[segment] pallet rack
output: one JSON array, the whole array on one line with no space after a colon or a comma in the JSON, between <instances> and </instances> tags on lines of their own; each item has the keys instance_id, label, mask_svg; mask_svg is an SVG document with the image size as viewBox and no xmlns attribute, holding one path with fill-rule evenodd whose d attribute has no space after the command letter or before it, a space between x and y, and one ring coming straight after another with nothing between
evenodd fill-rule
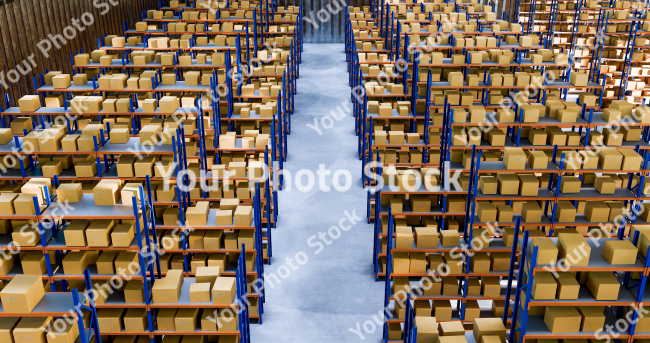
<instances>
[{"instance_id":1,"label":"pallet rack","mask_svg":"<svg viewBox=\"0 0 650 343\"><path fill-rule=\"evenodd\" d=\"M621 123L604 121L602 111L610 102L605 91L611 82L595 68L586 87L575 87L568 82L573 71L581 71L573 66L574 46L565 50L569 57L569 64L559 64L552 62L532 63L529 54L545 49L558 53L562 51L554 47L555 22L561 12L554 1L547 21L548 31L539 34L540 44L526 47L504 43L507 37L534 33L530 25L521 32L506 31L492 32L485 12L469 13L462 4L453 5L458 17L464 16L479 28L473 32L451 31L453 35L494 37L497 43L492 48L455 47L453 36L448 45L408 44L412 35L441 35L438 29L428 33L428 25L443 26L433 16L433 9L427 4L400 4L373 2L361 15L349 13L346 17L345 36L346 55L355 117L355 128L359 138L359 155L362 160L363 184L368 186L367 210L369 222L375 220L373 259L376 278L386 277L385 304L387 308L395 298L395 277L421 277L426 275L397 274L393 272L393 253L433 254L450 251L453 247L422 249L396 249L393 230L396 217L412 216L437 218L437 228L443 229L448 218L462 218L460 228L461 242L470 248L475 235L475 228L485 228L487 223L480 222L475 214L477 201L490 201L491 197L478 194L478 178L480 174L509 173L538 173L556 175L534 200L546 200L543 219L541 223L525 223L517 213L512 222L499 224L515 227L515 233L529 226L543 227L552 236L555 228L594 224L579 214L575 224L558 222L554 219L559 197L575 203L594 196L595 189L584 195L560 194L559 186L562 176L601 173L633 173L624 189L617 190L615 196L603 195L599 197L637 203L642 201L639 183L645 173L640 171L572 170L565 167L565 152L594 149L589 136L604 128L615 127ZM504 107L488 102L490 92L505 89L524 89L520 86L491 86L489 73L481 71L478 85L453 87L449 83L432 81L430 67L460 69L466 77L471 68L505 67L513 71L537 72L542 77L537 95L523 101L506 100L507 107L513 111L515 120L501 123L495 120L496 110ZM451 143L454 129L482 126L467 120L458 120L454 114L457 109L467 109L469 105L434 102L432 89L459 89L464 91L475 89L482 93L471 103L483 106L487 112L489 127L502 129L506 137L504 146L493 146L484 139L477 143L459 145ZM418 163L386 162L376 149L391 146L375 143L375 129L391 123L402 123L405 132L420 133L421 143L394 146L402 150L421 150L423 157ZM502 162L482 162L481 152L500 152L508 147L520 147L526 150L552 150L552 159L545 170L506 171ZM368 102L373 96L361 90L368 81L385 81L403 84L404 95L383 97L389 101L396 99L410 101L409 111L401 116L393 107L392 113L379 115L368 111ZM523 121L525 102L546 104L549 99L577 103L578 117L575 122L566 123L546 116L534 124ZM583 137L578 146L531 145L525 140L523 133L532 128L557 128L574 131ZM393 196L404 198L423 194L431 198L431 212L414 213L407 202L399 213L391 210L387 200ZM405 189L383 183L378 178L387 178L386 169L416 169L416 189ZM490 61L479 64L470 63L469 52L483 49L511 50L514 58L510 63L504 64ZM647 126L633 119L629 125L642 127L641 141L623 141L622 148L633 149L643 157L641 171L647 166ZM481 252L508 253L511 257L511 270L517 266L517 256L522 249L506 247L495 232L488 231L492 241ZM466 301L475 297L467 295L467 282L460 282L458 297L439 298L458 300L454 319L463 320ZM419 182L417 172L421 168L433 168L439 172L438 186L429 189ZM507 272L490 272L489 275L505 279L510 277L510 285L503 288L499 299L506 304L514 298L512 282L519 279ZM446 207L448 196L463 195L466 199L463 212L449 212ZM421 63L418 52L441 51L444 57L442 64ZM445 179L455 172L461 173L462 190L451 191ZM595 105L586 105L571 91L573 87L596 96ZM625 56L630 57L635 46L636 25L631 25ZM468 279L478 275L471 270L472 254L466 254L462 277ZM412 326L407 319L402 328L404 341L411 339L408 333ZM463 157L467 164L452 160L452 155L460 152L471 157ZM385 337L388 342L388 325L402 322L389 317L385 322ZM463 63L451 64L452 53L463 54ZM546 70L557 70L560 80L549 80ZM505 197L497 195L494 199L500 201L522 200L520 196ZM402 30L404 25L419 22L420 30ZM374 20L374 25L360 25L352 20ZM641 13L635 13L630 22L642 22ZM606 29L608 20L591 21ZM503 322L507 325L511 317L504 310ZM393 67L405 65L399 72L389 72ZM374 74L368 73L368 66L375 66ZM407 220L406 226L421 225ZM375 47L375 42L383 42L383 47ZM374 53L371 60L365 59L369 53ZM431 300L429 295L417 299ZM627 71L632 63L625 63ZM619 223L605 223L618 227Z\"/></svg>"},{"instance_id":2,"label":"pallet rack","mask_svg":"<svg viewBox=\"0 0 650 343\"><path fill-rule=\"evenodd\" d=\"M293 19L302 17L302 6L289 10L279 7L277 1L254 2L249 19L221 17L222 12L243 10L235 2L217 10L214 20L186 20L188 12L205 12L190 0L187 7L162 9L176 12L171 19L155 19L146 12L141 13L142 20L163 30L130 31L124 23L122 36L141 36L144 41L133 46L115 47L103 37L97 38L97 48L119 56L109 66L98 63L76 64L75 56L70 56L73 66L71 74L88 72L97 77L117 72L129 75L146 70L154 71L150 89L101 89L95 77L90 77L86 85L59 89L45 85L44 74L32 79L41 101L48 94L63 94L62 108L43 107L34 112L21 112L18 107L12 107L7 96L0 106L0 126L7 129L17 117L32 117L32 129L15 135L10 143L0 146L0 156L14 155L19 158L17 168L1 172L0 179L19 183L44 176L37 159L43 155L61 154L72 155L90 155L98 171L93 177L78 178L72 168L53 178L54 186L73 180L88 182L119 178L116 169L117 162L127 155L173 156L174 168L168 176L128 177L129 181L143 182L133 209L123 210L122 206L109 210L135 221L137 227L144 228L145 239L138 230L138 242L128 247L109 247L104 250L123 250L140 252L141 275L134 276L145 281L145 292L149 294L151 285L165 273L161 270L159 252L182 255L184 276L190 280L194 274L189 267L194 254L209 251L190 249L188 237L192 229L186 224L185 211L196 201L221 202L224 198L213 198L207 192L181 191L192 182L187 172L198 171L197 177L219 183L249 181L250 198L239 201L253 207L253 220L249 227L214 226L214 208L208 226L200 229L237 230L254 230L253 246L240 251L221 248L216 253L240 254L237 266L230 262L222 275L237 276L237 302L247 304L246 298L257 304L254 311L240 311L238 341L249 342L248 327L249 319L256 319L261 325L265 299L263 284L264 262L271 264L272 252L271 230L278 221L278 194L283 182L281 172L288 153L287 140L290 131L303 45L302 21ZM33 216L10 216L9 219L30 219L39 222L41 243L25 249L42 251L46 256L47 272L43 279L50 282L51 290L68 289L68 281L86 279L103 280L112 276L99 274L91 267L85 276L63 275L61 263L66 250L97 250L91 247L66 247L63 233L68 221L76 216L68 213L59 223L46 219L58 205L56 198L51 197ZM69 134L81 134L82 122L88 119L104 124L95 138L93 151L34 152L25 148L25 138L29 133L63 123ZM181 122L171 138L172 145L157 145L145 150L138 137L144 124L143 117L165 119L177 115L197 118L193 133ZM234 152L250 155L249 161L259 160L271 166L260 178L218 176L211 171L212 164L220 164L223 154ZM130 110L122 113L101 111L72 114L72 100L75 95L90 94L104 96L110 93L130 94ZM190 92L199 94L192 106L183 105L172 113L146 112L140 106L139 93L150 92L156 100L167 92ZM238 132L239 142L244 134L243 126L271 130L268 145L251 148L227 148L218 143L226 132ZM210 51L223 51L225 60L222 65L202 64L180 65L181 53L192 55ZM131 58L133 51L174 52L173 65L158 63L136 65ZM149 48L147 37L172 37L189 33L191 45L187 48ZM111 126L105 119L129 118L130 139L127 144L115 144L110 141ZM277 109L271 116L263 116L253 110L247 118L235 112L235 105L244 102L274 102ZM164 251L155 230L180 230L180 249ZM195 45L199 36L212 36L218 34L236 36L236 44L222 47ZM188 86L182 79L188 69L212 73L210 85ZM175 195L171 201L156 201L151 184L169 180L174 187ZM91 195L85 195L81 202L84 219L105 217L107 208L94 207ZM160 206L170 206L178 210L178 225L166 225L154 215ZM170 23L187 21L203 25L204 33L170 32L166 30ZM243 92L243 86L269 82L280 86L280 92L262 96L257 89L253 94ZM156 333L152 326L158 305L146 302L150 330L145 334L155 341L164 333ZM242 29L231 32L212 32L209 25L226 22L242 25ZM252 62L278 66L278 73L258 72ZM175 72L176 85L162 84L162 72ZM123 306L124 302L118 295L98 307ZM18 264L4 279L9 279L21 271ZM276 37L285 37L283 44L268 44ZM6 238L2 248L11 249L11 237ZM267 49L270 54L265 58L260 51ZM259 294L248 291L251 287L260 290Z\"/></svg>"}]
</instances>

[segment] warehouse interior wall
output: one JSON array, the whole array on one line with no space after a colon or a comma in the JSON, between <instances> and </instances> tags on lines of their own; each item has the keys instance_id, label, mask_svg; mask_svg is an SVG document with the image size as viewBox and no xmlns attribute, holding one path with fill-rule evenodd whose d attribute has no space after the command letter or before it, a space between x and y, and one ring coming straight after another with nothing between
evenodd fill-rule
<instances>
[{"instance_id":1,"label":"warehouse interior wall","mask_svg":"<svg viewBox=\"0 0 650 343\"><path fill-rule=\"evenodd\" d=\"M97 37L106 34L122 34L122 23L126 23L131 27L141 19L142 10L158 8L158 1L149 0L20 0L6 1L0 0L0 94L6 93L9 97L11 106L15 106L17 99L26 94L37 94L32 79L47 70L71 73L72 64L70 56L79 51L89 52L98 48ZM6 107L5 101L1 100L2 108Z\"/></svg>"}]
</instances>

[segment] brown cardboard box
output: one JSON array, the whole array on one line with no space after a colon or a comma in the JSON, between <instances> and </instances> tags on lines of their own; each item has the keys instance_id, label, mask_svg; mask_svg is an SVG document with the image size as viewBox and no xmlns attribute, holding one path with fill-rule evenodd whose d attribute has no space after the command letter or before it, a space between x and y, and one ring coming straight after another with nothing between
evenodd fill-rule
<instances>
[{"instance_id":1,"label":"brown cardboard box","mask_svg":"<svg viewBox=\"0 0 650 343\"><path fill-rule=\"evenodd\" d=\"M533 299L538 300L554 300L556 295L557 287L556 281L553 276L550 272L537 272L533 280L533 284L532 295Z\"/></svg>"},{"instance_id":2,"label":"brown cardboard box","mask_svg":"<svg viewBox=\"0 0 650 343\"><path fill-rule=\"evenodd\" d=\"M126 312L123 318L124 324L124 332L143 332L148 330L147 317L147 310L143 308L129 308Z\"/></svg>"},{"instance_id":3,"label":"brown cardboard box","mask_svg":"<svg viewBox=\"0 0 650 343\"><path fill-rule=\"evenodd\" d=\"M40 108L40 97L37 95L26 95L22 97L21 97L18 102L20 111L23 112L34 112ZM19 135L23 133L21 129L19 133Z\"/></svg>"},{"instance_id":4,"label":"brown cardboard box","mask_svg":"<svg viewBox=\"0 0 650 343\"><path fill-rule=\"evenodd\" d=\"M84 270L88 267L88 255L87 251L72 251L67 254L63 260L63 271L65 275L83 275Z\"/></svg>"},{"instance_id":5,"label":"brown cardboard box","mask_svg":"<svg viewBox=\"0 0 650 343\"><path fill-rule=\"evenodd\" d=\"M546 237L542 238L532 238L532 248L537 247L537 265L555 265L557 261L558 249L551 239Z\"/></svg>"},{"instance_id":6,"label":"brown cardboard box","mask_svg":"<svg viewBox=\"0 0 650 343\"><path fill-rule=\"evenodd\" d=\"M46 343L50 339L48 333L48 340L45 339L47 329L52 325L52 317L25 317L27 318L22 318L13 331L13 337L9 342L41 343Z\"/></svg>"},{"instance_id":7,"label":"brown cardboard box","mask_svg":"<svg viewBox=\"0 0 650 343\"><path fill-rule=\"evenodd\" d=\"M140 268L138 260L138 256L137 252L121 251L115 260L115 266L116 274L121 275L138 275L140 272Z\"/></svg>"},{"instance_id":8,"label":"brown cardboard box","mask_svg":"<svg viewBox=\"0 0 650 343\"><path fill-rule=\"evenodd\" d=\"M37 275L42 276L47 272L45 258L42 252L35 251L31 251L21 258L21 263L24 275Z\"/></svg>"},{"instance_id":9,"label":"brown cardboard box","mask_svg":"<svg viewBox=\"0 0 650 343\"><path fill-rule=\"evenodd\" d=\"M116 144L127 144L130 138L130 132L128 128L113 128L110 133L110 139L111 143Z\"/></svg>"},{"instance_id":10,"label":"brown cardboard box","mask_svg":"<svg viewBox=\"0 0 650 343\"><path fill-rule=\"evenodd\" d=\"M610 208L604 201L587 201L585 207L584 212L586 217L590 222L597 223L606 222L609 220Z\"/></svg>"},{"instance_id":11,"label":"brown cardboard box","mask_svg":"<svg viewBox=\"0 0 650 343\"><path fill-rule=\"evenodd\" d=\"M495 204L487 202L479 202L477 205L476 211L479 222L493 222L497 220L497 209Z\"/></svg>"},{"instance_id":12,"label":"brown cardboard box","mask_svg":"<svg viewBox=\"0 0 650 343\"><path fill-rule=\"evenodd\" d=\"M102 308L97 310L97 317L99 328L103 333L119 333L124 329L122 318L126 309L120 308Z\"/></svg>"},{"instance_id":13,"label":"brown cardboard box","mask_svg":"<svg viewBox=\"0 0 650 343\"><path fill-rule=\"evenodd\" d=\"M570 201L559 201L556 208L556 221L564 223L571 223L575 222L576 213L576 209Z\"/></svg>"},{"instance_id":14,"label":"brown cardboard box","mask_svg":"<svg viewBox=\"0 0 650 343\"><path fill-rule=\"evenodd\" d=\"M135 236L134 229L134 224L120 224L115 226L111 233L111 242L114 247L129 247Z\"/></svg>"},{"instance_id":15,"label":"brown cardboard box","mask_svg":"<svg viewBox=\"0 0 650 343\"><path fill-rule=\"evenodd\" d=\"M56 189L57 197L59 202L64 202L75 203L80 201L83 195L82 185L79 183L65 183L67 184L62 184Z\"/></svg>"},{"instance_id":16,"label":"brown cardboard box","mask_svg":"<svg viewBox=\"0 0 650 343\"><path fill-rule=\"evenodd\" d=\"M501 293L501 285L498 277L481 277L481 290L484 298L499 298Z\"/></svg>"},{"instance_id":17,"label":"brown cardboard box","mask_svg":"<svg viewBox=\"0 0 650 343\"><path fill-rule=\"evenodd\" d=\"M579 306L577 308L581 316L581 320L580 331L585 332L596 332L600 330L604 327L605 321L605 316L601 308L596 306Z\"/></svg>"},{"instance_id":18,"label":"brown cardboard box","mask_svg":"<svg viewBox=\"0 0 650 343\"><path fill-rule=\"evenodd\" d=\"M586 73L582 72L572 72L570 78L570 83L575 86L578 87L583 87L587 86L588 79L588 75Z\"/></svg>"},{"instance_id":19,"label":"brown cardboard box","mask_svg":"<svg viewBox=\"0 0 650 343\"><path fill-rule=\"evenodd\" d=\"M252 206L247 206L239 205L235 211L234 214L234 225L237 226L249 226L251 225L252 217L253 213Z\"/></svg>"},{"instance_id":20,"label":"brown cardboard box","mask_svg":"<svg viewBox=\"0 0 650 343\"><path fill-rule=\"evenodd\" d=\"M580 285L572 273L568 272L564 273L558 273L557 282L557 295L558 299L563 300L577 300L579 295Z\"/></svg>"},{"instance_id":21,"label":"brown cardboard box","mask_svg":"<svg viewBox=\"0 0 650 343\"><path fill-rule=\"evenodd\" d=\"M0 215L2 215L9 216L14 214L15 212L13 201L17 198L19 194L15 193L1 193L0 196Z\"/></svg>"},{"instance_id":22,"label":"brown cardboard box","mask_svg":"<svg viewBox=\"0 0 650 343\"><path fill-rule=\"evenodd\" d=\"M537 196L539 188L539 181L535 175L527 174L521 174L517 175L520 180L519 189L519 194L522 196Z\"/></svg>"},{"instance_id":23,"label":"brown cardboard box","mask_svg":"<svg viewBox=\"0 0 650 343\"><path fill-rule=\"evenodd\" d=\"M587 286L596 300L617 300L619 292L620 286L620 282L616 278L611 272L607 271L608 272L589 272L588 277Z\"/></svg>"},{"instance_id":24,"label":"brown cardboard box","mask_svg":"<svg viewBox=\"0 0 650 343\"><path fill-rule=\"evenodd\" d=\"M620 240L616 239L606 241L604 250L603 255L612 265L618 265L635 264L638 251L634 244L628 240Z\"/></svg>"},{"instance_id":25,"label":"brown cardboard box","mask_svg":"<svg viewBox=\"0 0 650 343\"><path fill-rule=\"evenodd\" d=\"M35 214L35 207L33 197L35 195L22 193L15 198L13 202L14 209L17 215L31 215Z\"/></svg>"},{"instance_id":26,"label":"brown cardboard box","mask_svg":"<svg viewBox=\"0 0 650 343\"><path fill-rule=\"evenodd\" d=\"M125 302L128 303L144 303L144 293L143 284L141 280L130 280L127 284L124 290Z\"/></svg>"},{"instance_id":27,"label":"brown cardboard box","mask_svg":"<svg viewBox=\"0 0 650 343\"><path fill-rule=\"evenodd\" d=\"M490 257L492 269L494 271L502 271L506 270L506 272L509 268L510 262L510 257L509 253L501 252L492 252L491 254L490 252Z\"/></svg>"},{"instance_id":28,"label":"brown cardboard box","mask_svg":"<svg viewBox=\"0 0 650 343\"><path fill-rule=\"evenodd\" d=\"M451 304L449 300L433 300L434 310L434 316L437 321L450 321L452 314L452 309Z\"/></svg>"},{"instance_id":29,"label":"brown cardboard box","mask_svg":"<svg viewBox=\"0 0 650 343\"><path fill-rule=\"evenodd\" d=\"M452 230L441 230L440 233L440 242L443 248L444 247L453 247L458 246L460 241L460 237L458 231Z\"/></svg>"},{"instance_id":30,"label":"brown cardboard box","mask_svg":"<svg viewBox=\"0 0 650 343\"><path fill-rule=\"evenodd\" d=\"M562 179L560 187L560 192L563 193L579 193L580 191L581 183L580 179L576 176L564 176Z\"/></svg>"},{"instance_id":31,"label":"brown cardboard box","mask_svg":"<svg viewBox=\"0 0 650 343\"><path fill-rule=\"evenodd\" d=\"M531 151L528 156L528 162L532 169L546 169L548 165L549 159L548 155L541 151Z\"/></svg>"},{"instance_id":32,"label":"brown cardboard box","mask_svg":"<svg viewBox=\"0 0 650 343\"><path fill-rule=\"evenodd\" d=\"M194 283L190 285L190 303L210 303L210 283Z\"/></svg>"},{"instance_id":33,"label":"brown cardboard box","mask_svg":"<svg viewBox=\"0 0 650 343\"><path fill-rule=\"evenodd\" d=\"M443 322L439 323L439 331L442 336L463 336L463 338L465 334L465 330L463 325L462 322L458 321L451 321L447 322Z\"/></svg>"},{"instance_id":34,"label":"brown cardboard box","mask_svg":"<svg viewBox=\"0 0 650 343\"><path fill-rule=\"evenodd\" d=\"M552 334L567 333L575 333L580 332L581 316L574 306L545 306L544 321Z\"/></svg>"},{"instance_id":35,"label":"brown cardboard box","mask_svg":"<svg viewBox=\"0 0 650 343\"><path fill-rule=\"evenodd\" d=\"M623 160L623 156L617 149L613 148L603 148L598 151L598 163L601 168L605 170L620 170Z\"/></svg>"},{"instance_id":36,"label":"brown cardboard box","mask_svg":"<svg viewBox=\"0 0 650 343\"><path fill-rule=\"evenodd\" d=\"M21 275L19 274L14 277L4 288L0 293L0 299L2 303L4 312L9 313L30 313L44 296L44 288L41 276L33 275Z\"/></svg>"},{"instance_id":37,"label":"brown cardboard box","mask_svg":"<svg viewBox=\"0 0 650 343\"><path fill-rule=\"evenodd\" d=\"M596 190L601 194L614 194L616 189L616 184L612 179L611 177L607 176L596 176L596 178L594 184Z\"/></svg>"},{"instance_id":38,"label":"brown cardboard box","mask_svg":"<svg viewBox=\"0 0 650 343\"><path fill-rule=\"evenodd\" d=\"M175 319L178 309L174 308L163 308L159 310L157 317L157 329L160 331L176 331L175 323Z\"/></svg>"},{"instance_id":39,"label":"brown cardboard box","mask_svg":"<svg viewBox=\"0 0 650 343\"><path fill-rule=\"evenodd\" d=\"M208 266L206 267L198 267L196 273L195 277L197 283L209 283L211 290L216 280L220 274L220 268L215 266Z\"/></svg>"},{"instance_id":40,"label":"brown cardboard box","mask_svg":"<svg viewBox=\"0 0 650 343\"><path fill-rule=\"evenodd\" d=\"M438 328L435 317L415 316L415 324L418 329L417 331L416 342L421 343L437 343L438 337Z\"/></svg>"},{"instance_id":41,"label":"brown cardboard box","mask_svg":"<svg viewBox=\"0 0 650 343\"><path fill-rule=\"evenodd\" d=\"M473 332L474 337L477 342L481 342L482 336L491 335L497 335L501 340L501 342L505 342L506 329L502 322L500 318L476 318L474 323Z\"/></svg>"},{"instance_id":42,"label":"brown cardboard box","mask_svg":"<svg viewBox=\"0 0 650 343\"><path fill-rule=\"evenodd\" d=\"M512 170L521 170L525 169L526 158L527 159L523 149L519 148L504 148L504 163L507 169Z\"/></svg>"},{"instance_id":43,"label":"brown cardboard box","mask_svg":"<svg viewBox=\"0 0 650 343\"><path fill-rule=\"evenodd\" d=\"M57 318L47 335L47 343L74 343L79 335L78 323L76 321L70 322L62 318Z\"/></svg>"},{"instance_id":44,"label":"brown cardboard box","mask_svg":"<svg viewBox=\"0 0 650 343\"><path fill-rule=\"evenodd\" d=\"M541 222L542 210L537 203L527 203L522 206L522 216L521 216L523 221L529 223L536 223Z\"/></svg>"},{"instance_id":45,"label":"brown cardboard box","mask_svg":"<svg viewBox=\"0 0 650 343\"><path fill-rule=\"evenodd\" d=\"M216 280L212 288L212 292L213 304L229 305L233 303L235 296L236 289L235 284L235 277L227 277L219 276Z\"/></svg>"},{"instance_id":46,"label":"brown cardboard box","mask_svg":"<svg viewBox=\"0 0 650 343\"><path fill-rule=\"evenodd\" d=\"M479 188L483 194L497 194L498 183L496 179L494 177L490 176L480 176L479 179Z\"/></svg>"},{"instance_id":47,"label":"brown cardboard box","mask_svg":"<svg viewBox=\"0 0 650 343\"><path fill-rule=\"evenodd\" d=\"M622 155L622 161L621 170L632 171L639 170L641 164L643 159L638 153L631 149L621 149L617 151Z\"/></svg>"},{"instance_id":48,"label":"brown cardboard box","mask_svg":"<svg viewBox=\"0 0 650 343\"><path fill-rule=\"evenodd\" d=\"M499 193L502 195L519 195L519 184L520 180L516 175L510 174L498 174L497 179L499 183Z\"/></svg>"},{"instance_id":49,"label":"brown cardboard box","mask_svg":"<svg viewBox=\"0 0 650 343\"><path fill-rule=\"evenodd\" d=\"M80 178L85 177L94 177L97 173L97 167L96 163L91 161L86 161L88 162L80 162L76 164L75 165L75 172L76 176Z\"/></svg>"},{"instance_id":50,"label":"brown cardboard box","mask_svg":"<svg viewBox=\"0 0 650 343\"><path fill-rule=\"evenodd\" d=\"M111 242L110 236L114 226L114 221L107 219L97 219L92 221L88 227L85 232L88 246L93 247L108 247Z\"/></svg>"},{"instance_id":51,"label":"brown cardboard box","mask_svg":"<svg viewBox=\"0 0 650 343\"><path fill-rule=\"evenodd\" d=\"M14 342L14 337L12 333L18 322L22 317L4 317L0 324L0 339L4 342Z\"/></svg>"},{"instance_id":52,"label":"brown cardboard box","mask_svg":"<svg viewBox=\"0 0 650 343\"><path fill-rule=\"evenodd\" d=\"M436 248L438 245L438 238L437 227L415 227L415 240L416 248L420 249L423 248Z\"/></svg>"},{"instance_id":53,"label":"brown cardboard box","mask_svg":"<svg viewBox=\"0 0 650 343\"><path fill-rule=\"evenodd\" d=\"M490 269L491 260L487 253L477 252L471 257L470 262L470 266L474 274L475 273L489 273Z\"/></svg>"},{"instance_id":54,"label":"brown cardboard box","mask_svg":"<svg viewBox=\"0 0 650 343\"><path fill-rule=\"evenodd\" d=\"M498 205L497 208L497 221L501 223L508 223L513 222L513 218L514 214L512 208L508 205Z\"/></svg>"},{"instance_id":55,"label":"brown cardboard box","mask_svg":"<svg viewBox=\"0 0 650 343\"><path fill-rule=\"evenodd\" d=\"M104 251L99 257L96 262L96 265L98 274L115 274L115 269L114 265L115 261L119 254L119 251Z\"/></svg>"},{"instance_id":56,"label":"brown cardboard box","mask_svg":"<svg viewBox=\"0 0 650 343\"><path fill-rule=\"evenodd\" d=\"M116 205L121 196L120 189L120 183L113 180L105 179L99 182L93 189L93 194L95 205L102 206L112 206Z\"/></svg>"},{"instance_id":57,"label":"brown cardboard box","mask_svg":"<svg viewBox=\"0 0 650 343\"><path fill-rule=\"evenodd\" d=\"M565 259L566 266L586 266L588 265L591 249L587 242L581 234L575 233L562 233L558 235L557 245L559 252L558 257Z\"/></svg>"},{"instance_id":58,"label":"brown cardboard box","mask_svg":"<svg viewBox=\"0 0 650 343\"><path fill-rule=\"evenodd\" d=\"M182 270L173 269L168 271L166 277L155 282L152 289L153 301L155 303L178 303L181 291L181 288L184 280Z\"/></svg>"}]
</instances>

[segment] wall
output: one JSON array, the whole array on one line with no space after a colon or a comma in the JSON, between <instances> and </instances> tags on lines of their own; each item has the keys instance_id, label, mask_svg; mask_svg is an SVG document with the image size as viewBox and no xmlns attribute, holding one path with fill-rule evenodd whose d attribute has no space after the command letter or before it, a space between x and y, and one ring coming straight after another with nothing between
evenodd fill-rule
<instances>
[{"instance_id":1,"label":"wall","mask_svg":"<svg viewBox=\"0 0 650 343\"><path fill-rule=\"evenodd\" d=\"M36 94L33 83L33 77L48 70L61 71L65 73L71 73L71 61L70 56L82 49L85 53L97 48L97 38L104 34L122 34L122 23L127 22L132 27L139 19L143 10L158 8L158 2L153 0L15 0L10 3L0 1L0 95L7 93L13 106L18 98L26 94ZM15 79L18 74L20 78L15 84L10 81ZM48 43L53 47L47 52ZM44 42L49 37L56 37ZM85 23L81 21L83 15ZM1 101L3 108L5 101Z\"/></svg>"},{"instance_id":2,"label":"wall","mask_svg":"<svg viewBox=\"0 0 650 343\"><path fill-rule=\"evenodd\" d=\"M347 6L370 6L370 0L302 0L303 8L304 39L305 43L343 43L345 16L345 11L347 11ZM289 6L293 6L300 5L301 0L280 0L280 5Z\"/></svg>"}]
</instances>

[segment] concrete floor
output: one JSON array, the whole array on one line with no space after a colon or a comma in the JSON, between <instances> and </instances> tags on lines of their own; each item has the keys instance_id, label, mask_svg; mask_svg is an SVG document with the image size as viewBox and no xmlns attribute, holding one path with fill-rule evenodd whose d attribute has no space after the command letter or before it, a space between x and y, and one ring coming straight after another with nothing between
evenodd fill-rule
<instances>
[{"instance_id":1,"label":"concrete floor","mask_svg":"<svg viewBox=\"0 0 650 343\"><path fill-rule=\"evenodd\" d=\"M316 188L306 193L297 189L295 179L279 195L279 225L273 232L273 265L265 267L267 294L262 325L251 324L251 342L277 342L310 343L380 342L382 338L382 325L366 323L367 331L363 329L364 322L373 320L373 316L381 323L384 282L374 282L372 261L373 229L366 219L366 194L361 185L361 163L357 154L357 138L354 132L354 119L351 113L350 92L343 44L305 44L298 82L295 109L292 119L292 133L288 137L288 158L283 167L294 176L299 170L306 169L314 173ZM320 163L333 174L337 170L348 170L352 176L352 188L345 192L339 192L333 188L328 192L319 190L317 172ZM325 233L346 217L346 210L351 216L354 212L360 220L347 231L331 230L335 239L325 236L329 246L317 237L319 232ZM346 115L341 120L331 119L331 110L338 117L337 105ZM314 119L318 120L322 136L307 124L314 125ZM357 329L358 322L363 338L347 329ZM305 264L285 260L297 258ZM346 227L351 223L345 219L342 225ZM331 124L328 116L333 124L330 129L322 128ZM324 247L318 254L319 242ZM308 178L302 177L304 185ZM285 175L285 184L290 182Z\"/></svg>"}]
</instances>

